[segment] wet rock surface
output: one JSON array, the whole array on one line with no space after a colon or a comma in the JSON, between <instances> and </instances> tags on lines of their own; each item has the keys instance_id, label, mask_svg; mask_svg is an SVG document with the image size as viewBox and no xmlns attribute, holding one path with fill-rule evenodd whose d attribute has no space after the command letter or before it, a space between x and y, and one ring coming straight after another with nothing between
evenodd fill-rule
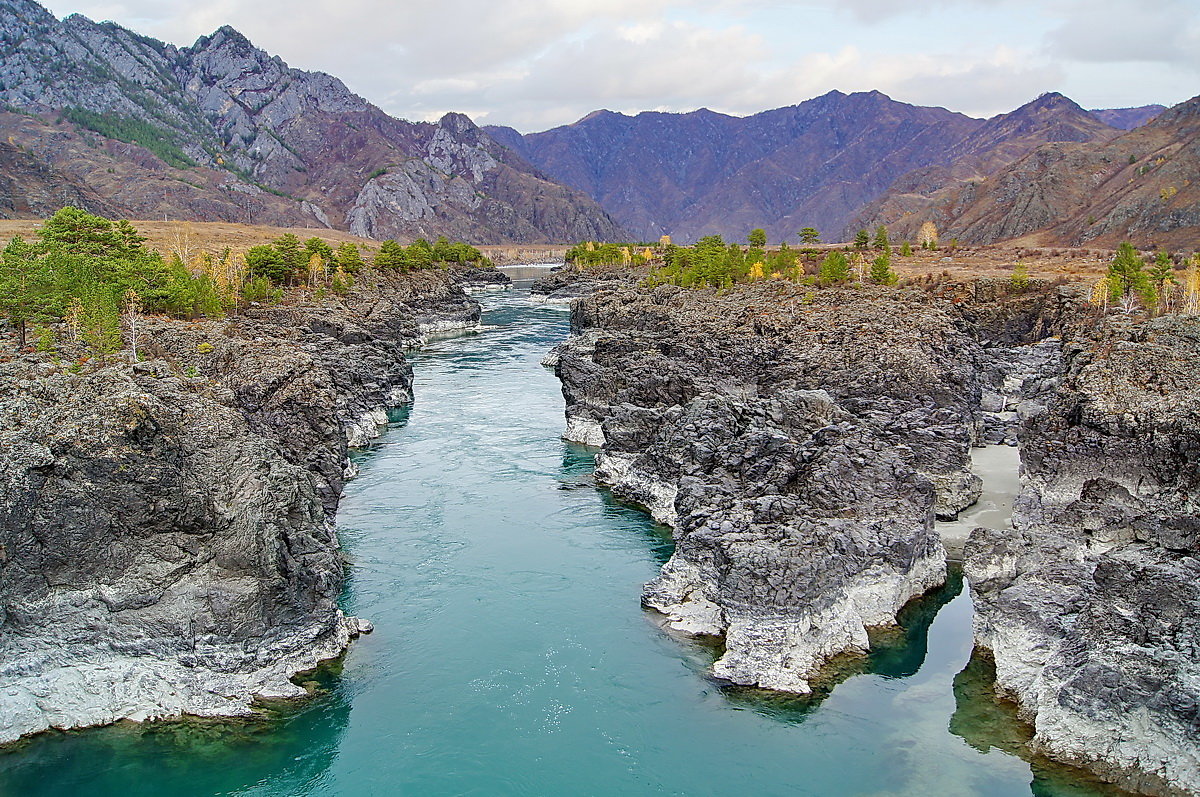
<instances>
[{"instance_id":1,"label":"wet rock surface","mask_svg":"<svg viewBox=\"0 0 1200 797\"><path fill-rule=\"evenodd\" d=\"M936 513L953 514L976 499L980 484L967 468L981 389L977 376L978 344L954 312L922 292L809 290L788 284L768 282L723 293L674 289L601 291L573 305L574 338L558 350L556 367L567 403L567 438L602 447L596 472L619 495L648 507L656 518L673 526L678 549L658 579L646 586L643 600L681 632L724 637L726 649L713 673L734 683L805 694L821 665L839 653L867 649L867 627L892 625L903 604L945 581L945 553L932 524Z\"/></svg>"},{"instance_id":2,"label":"wet rock surface","mask_svg":"<svg viewBox=\"0 0 1200 797\"><path fill-rule=\"evenodd\" d=\"M1200 327L1194 317L1166 317L1141 324L1113 324L1090 341L1067 344L1064 381L1044 412L1031 416L1021 431L1023 489L1015 505L1013 534L976 530L967 544L965 564L977 610L975 641L995 656L998 690L1018 703L1022 717L1034 726L1033 746L1051 757L1085 767L1128 788L1153 794L1200 794L1200 650L1200 528L1197 517L1200 478L1200 395L1197 391Z\"/></svg>"},{"instance_id":3,"label":"wet rock surface","mask_svg":"<svg viewBox=\"0 0 1200 797\"><path fill-rule=\"evenodd\" d=\"M430 329L477 324L480 309L441 273L422 273L376 285L330 305L254 308L230 320L196 323L143 319L142 362L71 368L42 355L18 355L0 363L0 700L0 742L52 727L66 728L182 714L221 715L248 713L255 698L303 695L290 677L340 653L351 638L370 626L337 608L345 569L332 521L347 470L347 450L376 436L388 410L409 401L413 374L402 353Z\"/></svg>"}]
</instances>

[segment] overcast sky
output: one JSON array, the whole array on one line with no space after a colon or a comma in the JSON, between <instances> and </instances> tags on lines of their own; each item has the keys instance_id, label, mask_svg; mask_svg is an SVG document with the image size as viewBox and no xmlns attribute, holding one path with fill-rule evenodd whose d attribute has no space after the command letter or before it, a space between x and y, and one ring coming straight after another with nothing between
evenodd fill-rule
<instances>
[{"instance_id":1,"label":"overcast sky","mask_svg":"<svg viewBox=\"0 0 1200 797\"><path fill-rule=\"evenodd\" d=\"M1061 91L1088 108L1176 103L1200 93L1200 0L812 0L786 3L763 0L347 0L55 0L44 4L61 17L76 11L96 20L113 20L137 31L183 46L227 23L294 67L331 72L358 93L398 117L430 121L451 110L466 112L481 124L506 124L527 132L569 123L595 109L685 111L703 107L739 115L794 104L836 88L846 92L878 89L899 100L985 116L1008 111L1046 91Z\"/></svg>"}]
</instances>

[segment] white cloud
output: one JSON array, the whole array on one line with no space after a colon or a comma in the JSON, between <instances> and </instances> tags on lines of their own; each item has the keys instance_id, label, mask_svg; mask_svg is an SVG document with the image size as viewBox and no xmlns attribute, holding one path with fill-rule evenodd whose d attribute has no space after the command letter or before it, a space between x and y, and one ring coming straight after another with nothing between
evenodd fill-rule
<instances>
[{"instance_id":1,"label":"white cloud","mask_svg":"<svg viewBox=\"0 0 1200 797\"><path fill-rule=\"evenodd\" d=\"M215 0L202 4L181 0L55 0L49 4L60 16L75 10L97 19L109 18L147 34L183 45L228 23L294 66L330 72L388 111L411 118L431 118L449 110L474 110L481 121L537 129L569 122L596 108L689 110L702 106L741 114L791 104L836 88L846 91L879 89L900 99L983 115L1006 111L1046 90L1077 89L1083 104L1104 105L1127 101L1131 85L1144 89L1143 102L1178 101L1187 97L1155 95L1156 85L1181 94L1200 66L1200 5L1193 0L917 0L809 0L800 3L775 0L412 0ZM1108 64L1124 64L1122 86L1114 86Z\"/></svg>"}]
</instances>

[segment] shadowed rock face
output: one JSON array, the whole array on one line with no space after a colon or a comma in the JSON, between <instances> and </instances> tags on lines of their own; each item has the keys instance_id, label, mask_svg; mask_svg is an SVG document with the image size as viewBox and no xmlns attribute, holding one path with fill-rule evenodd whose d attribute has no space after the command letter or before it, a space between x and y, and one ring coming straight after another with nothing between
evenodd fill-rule
<instances>
[{"instance_id":1,"label":"shadowed rock face","mask_svg":"<svg viewBox=\"0 0 1200 797\"><path fill-rule=\"evenodd\" d=\"M32 354L0 364L0 703L0 742L51 727L65 728L182 714L221 715L247 713L256 697L293 697L304 693L289 678L341 652L361 626L337 607L345 570L331 522L347 471L347 449L376 435L388 409L409 401L412 377L402 349L419 342L423 330L477 324L478 308L442 274L420 274L363 291L338 308L264 308L230 320L197 324L146 320L141 331L142 351L155 357L132 368L125 363L77 373Z\"/></svg>"},{"instance_id":2,"label":"shadowed rock face","mask_svg":"<svg viewBox=\"0 0 1200 797\"><path fill-rule=\"evenodd\" d=\"M722 294L662 287L652 292L616 290L581 299L572 311L576 336L558 351L557 369L567 402L567 437L598 446L597 476L674 527L677 548L659 578L647 585L643 600L681 631L725 637L726 652L714 667L715 674L734 683L804 693L817 670L835 654L867 649L867 627L893 624L905 602L944 582L945 554L933 525L935 511L953 514L978 496L978 481L966 470L981 390L975 378L978 346L951 315L922 293L822 291L811 298L797 286L766 283Z\"/></svg>"},{"instance_id":3,"label":"shadowed rock face","mask_svg":"<svg viewBox=\"0 0 1200 797\"><path fill-rule=\"evenodd\" d=\"M1200 793L1200 676L1196 647L1200 634L1200 526L1196 519L1200 489L1200 404L1195 390L1200 333L1194 317L1167 317L1139 325L1115 326L1085 345L1070 346L1064 384L1045 412L1030 419L1022 431L1023 489L1014 511L1015 534L976 529L966 549L966 567L977 609L975 641L995 655L998 690L1018 702L1022 717L1035 727L1034 746L1052 757L1089 768L1109 780L1152 794Z\"/></svg>"},{"instance_id":4,"label":"shadowed rock face","mask_svg":"<svg viewBox=\"0 0 1200 797\"><path fill-rule=\"evenodd\" d=\"M48 115L74 108L148 124L177 154L161 161L144 146L129 144L146 130L124 136L124 146L104 138L102 146L62 151L61 132L7 119L3 130L74 183L97 191L122 215L145 218L168 214L177 218L329 226L376 238L445 235L482 243L621 239L623 232L590 198L545 178L515 153L500 146L462 114L448 114L435 125L397 120L356 95L333 76L292 69L227 26L183 49L140 36L112 23L97 23L75 14L60 22L31 0L0 0L0 100L11 107ZM188 159L203 168L182 170ZM122 170L121 181L104 176Z\"/></svg>"}]
</instances>

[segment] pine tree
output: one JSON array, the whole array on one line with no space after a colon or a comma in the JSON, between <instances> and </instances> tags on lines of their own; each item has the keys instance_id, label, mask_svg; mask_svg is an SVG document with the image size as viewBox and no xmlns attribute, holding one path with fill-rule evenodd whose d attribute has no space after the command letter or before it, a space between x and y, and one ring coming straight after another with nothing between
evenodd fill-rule
<instances>
[{"instance_id":1,"label":"pine tree","mask_svg":"<svg viewBox=\"0 0 1200 797\"><path fill-rule=\"evenodd\" d=\"M890 256L886 250L874 259L870 271L870 281L878 285L894 285L898 281L898 277L892 270L890 264Z\"/></svg>"},{"instance_id":2,"label":"pine tree","mask_svg":"<svg viewBox=\"0 0 1200 797\"><path fill-rule=\"evenodd\" d=\"M818 278L821 284L828 285L841 284L849 281L851 277L850 267L847 258L842 252L836 250L828 253L821 264Z\"/></svg>"},{"instance_id":3,"label":"pine tree","mask_svg":"<svg viewBox=\"0 0 1200 797\"><path fill-rule=\"evenodd\" d=\"M287 233L275 240L272 244L278 253L288 273L288 281L293 283L303 278L308 260L308 256L297 237L291 233Z\"/></svg>"},{"instance_id":4,"label":"pine tree","mask_svg":"<svg viewBox=\"0 0 1200 797\"><path fill-rule=\"evenodd\" d=\"M901 246L900 252L901 256L907 257L911 257L913 253L912 249L908 241L904 241Z\"/></svg>"},{"instance_id":5,"label":"pine tree","mask_svg":"<svg viewBox=\"0 0 1200 797\"><path fill-rule=\"evenodd\" d=\"M48 219L37 233L43 244L60 246L73 254L98 257L112 255L120 245L118 235L114 232L112 222L103 218L69 206L61 209Z\"/></svg>"},{"instance_id":6,"label":"pine tree","mask_svg":"<svg viewBox=\"0 0 1200 797\"><path fill-rule=\"evenodd\" d=\"M394 270L405 272L409 270L410 263L408 254L402 246L392 239L384 241L374 259L374 266L381 270ZM432 258L432 249L429 254Z\"/></svg>"},{"instance_id":7,"label":"pine tree","mask_svg":"<svg viewBox=\"0 0 1200 797\"><path fill-rule=\"evenodd\" d=\"M752 247L761 248L766 246L767 240L767 234L763 228L756 228L751 230L747 237L748 244Z\"/></svg>"},{"instance_id":8,"label":"pine tree","mask_svg":"<svg viewBox=\"0 0 1200 797\"><path fill-rule=\"evenodd\" d=\"M27 324L44 318L52 308L54 301L54 279L47 259L40 257L35 247L18 236L12 239L0 256L0 313L7 317L15 330L18 348L24 348L27 344Z\"/></svg>"},{"instance_id":9,"label":"pine tree","mask_svg":"<svg viewBox=\"0 0 1200 797\"><path fill-rule=\"evenodd\" d=\"M870 236L866 229L861 229L855 234L854 247L859 250L866 250L870 243Z\"/></svg>"},{"instance_id":10,"label":"pine tree","mask_svg":"<svg viewBox=\"0 0 1200 797\"><path fill-rule=\"evenodd\" d=\"M343 242L339 247L336 253L336 262L339 267L348 274L355 274L360 272L364 264L359 250L357 246L350 242Z\"/></svg>"},{"instance_id":11,"label":"pine tree","mask_svg":"<svg viewBox=\"0 0 1200 797\"><path fill-rule=\"evenodd\" d=\"M872 245L875 250L890 252L890 247L887 229L884 225L879 225L876 230Z\"/></svg>"},{"instance_id":12,"label":"pine tree","mask_svg":"<svg viewBox=\"0 0 1200 797\"><path fill-rule=\"evenodd\" d=\"M816 245L820 243L820 235L818 229L811 227L806 227L801 229L798 234L803 244L808 245Z\"/></svg>"},{"instance_id":13,"label":"pine tree","mask_svg":"<svg viewBox=\"0 0 1200 797\"><path fill-rule=\"evenodd\" d=\"M1127 300L1136 295L1144 295L1153 288L1144 270L1144 263L1131 243L1127 241L1120 244L1108 270L1110 297L1113 301Z\"/></svg>"}]
</instances>

